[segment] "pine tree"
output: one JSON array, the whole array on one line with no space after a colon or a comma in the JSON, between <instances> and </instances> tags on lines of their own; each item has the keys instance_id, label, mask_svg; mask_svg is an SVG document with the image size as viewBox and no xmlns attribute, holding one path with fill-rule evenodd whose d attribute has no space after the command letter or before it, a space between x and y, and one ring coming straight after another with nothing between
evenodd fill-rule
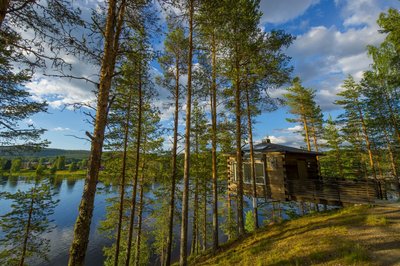
<instances>
[{"instance_id":1,"label":"pine tree","mask_svg":"<svg viewBox=\"0 0 400 266\"><path fill-rule=\"evenodd\" d=\"M19 190L15 193L4 192L0 193L0 198L13 201L11 206L12 210L8 213L0 217L0 227L3 233L1 238L0 243L4 248L0 253L0 263L3 265L26 265L25 260L31 257L43 258L45 261L50 248L49 240L43 237L43 234L51 232L54 227L49 217L53 213L58 201L53 199L54 194L47 183L38 184L36 180L34 185L26 191Z\"/></svg>"},{"instance_id":2,"label":"pine tree","mask_svg":"<svg viewBox=\"0 0 400 266\"><path fill-rule=\"evenodd\" d=\"M177 156L178 134L178 125L180 104L179 102L181 90L180 77L186 72L188 41L184 34L184 30L181 26L177 26L170 22L169 25L170 31L167 36L164 44L165 48L165 53L159 60L164 73L164 78L160 83L171 91L174 101L174 122L173 135L172 158L171 186L169 206L169 222L168 236L166 246L166 250L165 265L170 265L171 261L171 255L173 231L175 202L175 196L177 173ZM164 266L164 261L161 262Z\"/></svg>"},{"instance_id":3,"label":"pine tree","mask_svg":"<svg viewBox=\"0 0 400 266\"><path fill-rule=\"evenodd\" d=\"M292 87L288 88L288 93L284 94L285 100L286 105L290 107L290 113L296 117L294 118L287 118L287 121L294 123L301 123L303 128L301 132L305 138L305 142L307 145L307 150L312 151L311 137L313 140L314 151L318 151L318 143L317 139L320 134L320 129L322 129L322 115L320 107L316 105L314 100L315 96L315 90L308 88L303 87L299 78L294 78Z\"/></svg>"},{"instance_id":4,"label":"pine tree","mask_svg":"<svg viewBox=\"0 0 400 266\"><path fill-rule=\"evenodd\" d=\"M325 146L328 150L325 152L325 156L322 157L321 162L321 166L323 170L324 175L330 177L337 177L344 178L344 159L343 157L344 153L342 150L343 138L340 134L339 130L331 116L330 115L325 126L323 138L326 142Z\"/></svg>"},{"instance_id":5,"label":"pine tree","mask_svg":"<svg viewBox=\"0 0 400 266\"><path fill-rule=\"evenodd\" d=\"M224 75L229 79L231 86L229 93L233 99L229 104L234 111L236 123L236 130L235 134L236 138L236 157L238 178L237 199L237 208L238 218L239 236L245 233L244 223L243 200L243 177L242 164L243 160L242 155L242 117L243 113L242 102L242 98L244 89L243 78L246 74L244 70L248 59L248 54L252 40L259 33L258 26L261 15L259 11L259 1L254 0L252 1L237 1L233 3L229 1L225 2L226 6L225 10L226 14L225 17L230 17L229 21L225 25L223 33L223 44L226 48L225 53L227 54L222 62Z\"/></svg>"},{"instance_id":6,"label":"pine tree","mask_svg":"<svg viewBox=\"0 0 400 266\"><path fill-rule=\"evenodd\" d=\"M368 153L368 159L373 178L376 180L377 176L376 168L370 138L370 134L368 131L368 127L365 118L365 114L363 108L363 104L361 101L361 88L359 84L355 82L353 76L348 76L343 85L344 91L337 94L342 98L334 103L344 106L344 113L339 117L343 118L343 122L346 123L345 127L345 131L350 132L352 131L353 135L349 135L354 139L347 139L351 143L357 143L360 147L356 149L360 149L364 146Z\"/></svg>"},{"instance_id":7,"label":"pine tree","mask_svg":"<svg viewBox=\"0 0 400 266\"><path fill-rule=\"evenodd\" d=\"M101 159L104 137L105 126L106 127L109 104L109 98L112 80L114 75L114 70L119 49L119 42L124 20L126 4L126 0L109 0L105 25L104 36L104 52L102 56L99 82L95 124L94 130L92 138L91 152L89 161L88 172L80 205L78 217L75 224L74 233L74 238L70 250L70 256L68 265L73 266L83 265L88 242L91 221L94 205L94 201L99 171L101 164Z\"/></svg>"}]
</instances>

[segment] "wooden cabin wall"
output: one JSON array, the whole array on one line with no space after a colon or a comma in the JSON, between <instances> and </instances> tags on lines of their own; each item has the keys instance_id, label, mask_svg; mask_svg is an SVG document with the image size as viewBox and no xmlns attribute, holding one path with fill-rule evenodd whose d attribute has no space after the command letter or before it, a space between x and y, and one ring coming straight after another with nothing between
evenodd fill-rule
<instances>
[{"instance_id":1,"label":"wooden cabin wall","mask_svg":"<svg viewBox=\"0 0 400 266\"><path fill-rule=\"evenodd\" d=\"M285 161L285 166L287 174L287 178L296 180L299 179L319 179L318 168L317 161L315 155L299 154L286 154Z\"/></svg>"},{"instance_id":2,"label":"wooden cabin wall","mask_svg":"<svg viewBox=\"0 0 400 266\"><path fill-rule=\"evenodd\" d=\"M285 154L278 152L271 152L265 154L266 166L266 174L267 184L269 188L270 196L272 199L279 200L287 200L287 195L285 181L286 172L285 165Z\"/></svg>"}]
</instances>

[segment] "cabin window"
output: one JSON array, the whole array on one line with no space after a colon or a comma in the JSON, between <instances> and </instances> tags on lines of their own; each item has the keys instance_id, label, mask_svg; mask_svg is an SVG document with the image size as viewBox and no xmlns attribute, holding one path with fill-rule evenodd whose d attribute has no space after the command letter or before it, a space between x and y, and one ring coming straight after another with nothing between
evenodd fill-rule
<instances>
[{"instance_id":1,"label":"cabin window","mask_svg":"<svg viewBox=\"0 0 400 266\"><path fill-rule=\"evenodd\" d=\"M256 180L256 184L264 184L265 177L265 173L264 164L263 162L256 162L255 165Z\"/></svg>"},{"instance_id":2,"label":"cabin window","mask_svg":"<svg viewBox=\"0 0 400 266\"><path fill-rule=\"evenodd\" d=\"M264 163L260 161L261 162L255 162L255 172L256 184L264 184ZM243 173L244 183L247 184L252 184L251 171L251 163L249 162L245 162L247 163L243 163Z\"/></svg>"}]
</instances>

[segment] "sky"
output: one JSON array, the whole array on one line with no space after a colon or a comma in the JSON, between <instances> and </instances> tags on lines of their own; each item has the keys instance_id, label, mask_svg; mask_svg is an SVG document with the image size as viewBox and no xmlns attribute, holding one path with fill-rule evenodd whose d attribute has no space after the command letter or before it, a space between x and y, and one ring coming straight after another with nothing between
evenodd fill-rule
<instances>
[{"instance_id":1,"label":"sky","mask_svg":"<svg viewBox=\"0 0 400 266\"><path fill-rule=\"evenodd\" d=\"M361 79L363 71L370 69L371 60L366 53L366 45L378 45L384 40L385 36L378 32L379 28L376 21L380 13L386 11L389 7L400 9L400 1L394 0L261 0L260 7L263 14L260 27L267 31L274 29L281 29L295 36L296 39L286 52L291 58L291 63L294 68L293 77L297 76L301 78L304 86L316 89L316 101L321 107L326 118L330 113L334 118L340 113L340 109L333 104L344 80L349 73L357 79ZM28 119L24 123L47 129L43 137L51 142L49 147L65 149L90 149L90 143L83 139L86 131L92 132L92 127L86 120L85 109L75 111L65 105L78 102L88 102L94 100L93 85L83 81L55 78L51 78L36 72L31 82L25 85L34 99L45 100L49 103L48 113L37 114ZM274 144L275 143L299 147L304 146L303 138L296 131L300 126L286 122L286 118L290 117L287 108L283 107L271 113L264 113L257 117L254 132L256 142L268 136ZM86 77L95 77L99 70L98 67L66 55L65 59L74 64L73 72L78 73ZM172 114L171 110L162 109L162 125L167 126L171 124ZM159 87L160 92L156 104L161 107L163 102L167 101L167 92ZM97 1L93 0L82 1L83 10L90 7ZM284 92L284 88L273 91L272 95L278 97ZM155 67L154 72L159 72Z\"/></svg>"}]
</instances>

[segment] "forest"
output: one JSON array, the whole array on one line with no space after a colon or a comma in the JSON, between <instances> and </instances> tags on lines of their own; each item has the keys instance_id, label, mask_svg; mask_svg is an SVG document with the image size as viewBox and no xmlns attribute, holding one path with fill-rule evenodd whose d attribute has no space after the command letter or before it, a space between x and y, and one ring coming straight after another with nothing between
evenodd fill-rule
<instances>
[{"instance_id":1,"label":"forest","mask_svg":"<svg viewBox=\"0 0 400 266\"><path fill-rule=\"evenodd\" d=\"M286 52L297 38L281 29L267 31L259 27L261 18L260 0L158 0L116 0L100 1L87 14L80 9L78 1L60 0L6 0L0 2L0 173L3 179L26 175L28 187L14 193L0 190L0 200L10 203L10 213L0 212L0 265L30 265L32 257L46 260L51 248L45 235L56 229L51 216L60 203L54 186L60 188L62 178L71 174L68 185L72 186L84 177L68 253L68 266L84 265L93 230L107 238L107 245L101 247L105 265L188 265L190 258L206 252L216 253L224 243L237 240L267 224L297 216L299 211L297 202L272 201L267 204L256 194L256 139L254 129L258 117L286 107L289 112L282 119L294 124L303 141L303 150L317 155L319 179L369 180L378 184L391 183L399 196L400 94L400 12L393 7L380 14L377 23L385 40L376 46L370 45L365 48L372 61L370 69L363 72L362 79L349 75L344 79L334 104L341 113L332 115L322 109L316 95L318 88L303 86L302 77L294 77L292 59ZM26 86L37 72L69 81L84 80L95 96L94 102L73 102L66 107L85 114L85 122L93 129L78 136L90 142L90 152L81 151L60 153L46 148L51 143L42 137L46 130L32 125L25 127L22 122L36 114L49 111L46 100L33 98ZM106 199L104 219L94 227L93 220L97 197L109 189L114 192ZM228 188L227 156L234 156L236 163L237 192L233 193ZM81 76L79 69L73 69L75 61L87 62L98 68L96 77ZM318 204L301 202L301 212L320 210ZM166 127L160 121L167 111L173 116L172 123ZM160 88L168 92L168 101L161 104L159 100ZM249 194L243 190L246 177L253 186ZM266 120L261 123L269 124L274 122Z\"/></svg>"}]
</instances>

